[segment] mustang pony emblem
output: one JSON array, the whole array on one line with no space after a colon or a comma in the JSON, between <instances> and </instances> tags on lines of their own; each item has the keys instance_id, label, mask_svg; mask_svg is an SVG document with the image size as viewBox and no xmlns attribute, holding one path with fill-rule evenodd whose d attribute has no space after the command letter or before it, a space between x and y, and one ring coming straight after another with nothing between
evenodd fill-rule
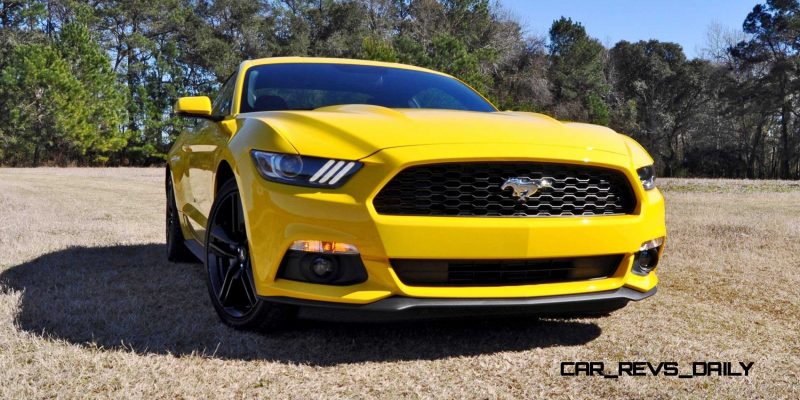
<instances>
[{"instance_id":1,"label":"mustang pony emblem","mask_svg":"<svg viewBox=\"0 0 800 400\"><path fill-rule=\"evenodd\" d=\"M539 179L533 179L525 177L514 177L506 180L501 187L501 191L509 188L513 188L513 195L521 201L525 201L540 190L552 187L552 180L547 178Z\"/></svg>"}]
</instances>

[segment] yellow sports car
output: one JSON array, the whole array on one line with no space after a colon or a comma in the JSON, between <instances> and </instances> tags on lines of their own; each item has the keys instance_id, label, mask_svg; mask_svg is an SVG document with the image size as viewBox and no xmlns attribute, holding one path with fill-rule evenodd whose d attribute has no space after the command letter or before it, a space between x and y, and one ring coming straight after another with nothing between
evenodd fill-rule
<instances>
[{"instance_id":1,"label":"yellow sports car","mask_svg":"<svg viewBox=\"0 0 800 400\"><path fill-rule=\"evenodd\" d=\"M195 256L205 262L210 299L222 320L235 328L261 329L278 327L295 316L370 319L476 315L605 313L654 294L658 281L655 272L666 238L664 199L655 185L653 159L632 139L601 126L562 122L538 113L500 111L474 90L450 75L407 65L356 60L293 57L244 61L212 102L208 97L180 97L175 106L175 114L195 118L195 123L179 136L169 154L166 178L168 259L181 262Z\"/></svg>"}]
</instances>

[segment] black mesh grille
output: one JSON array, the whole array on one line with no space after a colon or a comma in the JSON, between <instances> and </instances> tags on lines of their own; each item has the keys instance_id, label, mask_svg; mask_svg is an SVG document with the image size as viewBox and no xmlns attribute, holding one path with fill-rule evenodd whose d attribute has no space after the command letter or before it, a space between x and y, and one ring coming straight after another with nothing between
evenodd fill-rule
<instances>
[{"instance_id":1,"label":"black mesh grille","mask_svg":"<svg viewBox=\"0 0 800 400\"><path fill-rule=\"evenodd\" d=\"M562 164L505 162L501 163L453 163L418 166L403 170L382 189L373 201L378 214L397 215L454 216L557 216L631 214L635 207L635 199L628 180L621 172L603 168ZM522 177L534 179L546 178L552 182L552 187L543 190L524 201L514 198L512 189L500 190L507 178Z\"/></svg>"},{"instance_id":2,"label":"black mesh grille","mask_svg":"<svg viewBox=\"0 0 800 400\"><path fill-rule=\"evenodd\" d=\"M430 286L491 286L567 282L603 278L613 275L623 259L622 255L570 258L519 260L409 260L397 259L391 260L392 266L403 284Z\"/></svg>"}]
</instances>

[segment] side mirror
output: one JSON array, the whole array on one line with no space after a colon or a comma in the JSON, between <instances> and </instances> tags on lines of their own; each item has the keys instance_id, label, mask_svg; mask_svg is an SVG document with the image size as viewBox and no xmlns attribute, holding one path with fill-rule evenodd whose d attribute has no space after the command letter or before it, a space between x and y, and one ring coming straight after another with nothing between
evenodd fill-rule
<instances>
[{"instance_id":1,"label":"side mirror","mask_svg":"<svg viewBox=\"0 0 800 400\"><path fill-rule=\"evenodd\" d=\"M189 117L213 119L211 115L212 113L212 107L211 100L206 96L193 96L191 97L182 97L177 100L174 107L174 111L176 115Z\"/></svg>"}]
</instances>

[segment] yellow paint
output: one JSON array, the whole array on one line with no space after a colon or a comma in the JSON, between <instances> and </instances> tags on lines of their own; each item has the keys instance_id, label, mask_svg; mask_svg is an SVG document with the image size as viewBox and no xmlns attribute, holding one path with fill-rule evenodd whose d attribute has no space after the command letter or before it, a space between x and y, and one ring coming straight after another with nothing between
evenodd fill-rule
<instances>
[{"instance_id":1,"label":"yellow paint","mask_svg":"<svg viewBox=\"0 0 800 400\"><path fill-rule=\"evenodd\" d=\"M174 112L179 115L203 117L210 116L212 111L212 105L209 97L203 96L195 96L191 97L183 97L178 99L174 107Z\"/></svg>"},{"instance_id":2,"label":"yellow paint","mask_svg":"<svg viewBox=\"0 0 800 400\"><path fill-rule=\"evenodd\" d=\"M666 235L663 198L658 189L644 191L635 170L654 162L637 142L608 128L585 124L563 123L542 114L515 112L486 113L423 109L390 109L367 105L341 105L310 111L281 111L238 114L244 72L252 66L273 63L338 63L386 66L422 70L411 66L367 61L292 57L246 61L240 66L231 115L221 122L204 120L179 137L169 155L178 208L185 211L183 231L187 238L201 238L211 201L217 172L223 162L231 166L241 192L257 290L260 295L363 304L391 296L470 298L528 297L594 292L626 287L641 291L651 290L658 282L655 272L643 277L631 274L632 255L644 241ZM618 170L626 175L634 189L638 204L634 214L621 216L501 218L459 217L412 217L377 215L371 200L394 175L409 166L445 162L493 161L541 161L600 166ZM388 263L391 258L510 259L600 255L605 254L626 254L615 275L605 279L576 282L496 287L413 287L402 284ZM363 284L341 287L297 282L274 278L282 256L294 240L320 240L355 244L361 252L370 279ZM265 181L258 173L249 155L252 149L361 161L365 166L339 189L306 188ZM179 100L176 110L202 109L186 98ZM214 151L191 152L197 146Z\"/></svg>"}]
</instances>

